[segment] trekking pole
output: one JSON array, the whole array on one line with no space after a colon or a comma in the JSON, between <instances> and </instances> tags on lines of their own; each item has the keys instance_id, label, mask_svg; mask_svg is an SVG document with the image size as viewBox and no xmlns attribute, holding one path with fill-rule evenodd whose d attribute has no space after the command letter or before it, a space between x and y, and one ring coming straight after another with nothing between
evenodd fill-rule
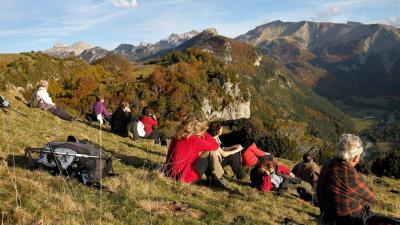
<instances>
[{"instance_id":1,"label":"trekking pole","mask_svg":"<svg viewBox=\"0 0 400 225\"><path fill-rule=\"evenodd\" d=\"M32 154L30 154L31 152L42 153L50 153L56 155L67 156L73 156L79 158L89 158L107 160L108 158L101 157L99 156L95 156L84 154L75 153L73 154L61 152L56 152L53 150L49 150L45 148L28 148L26 149L25 150L25 154L26 156L30 156Z\"/></svg>"},{"instance_id":2,"label":"trekking pole","mask_svg":"<svg viewBox=\"0 0 400 225\"><path fill-rule=\"evenodd\" d=\"M17 113L24 116L24 117L28 118L28 114L27 116L26 114L14 109L10 108L8 108L8 109Z\"/></svg>"}]
</instances>

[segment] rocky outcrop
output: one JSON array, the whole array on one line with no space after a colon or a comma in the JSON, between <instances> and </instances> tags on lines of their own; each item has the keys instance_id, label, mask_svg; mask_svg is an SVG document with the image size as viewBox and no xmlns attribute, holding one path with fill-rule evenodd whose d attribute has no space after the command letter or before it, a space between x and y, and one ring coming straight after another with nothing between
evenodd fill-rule
<instances>
[{"instance_id":1,"label":"rocky outcrop","mask_svg":"<svg viewBox=\"0 0 400 225\"><path fill-rule=\"evenodd\" d=\"M250 112L250 100L245 100L243 97L243 90L240 89L238 84L234 84L230 82L226 82L223 86L223 89L226 96L218 100L218 107L213 107L208 98L204 98L202 108L202 110L207 119L212 121L217 120L233 120L245 118L250 118L251 113ZM232 100L224 107L223 104L224 98L228 98Z\"/></svg>"},{"instance_id":2,"label":"rocky outcrop","mask_svg":"<svg viewBox=\"0 0 400 225\"><path fill-rule=\"evenodd\" d=\"M93 48L87 49L80 54L79 57L80 58L90 63L107 55L110 52L105 49L99 47L95 47Z\"/></svg>"},{"instance_id":3,"label":"rocky outcrop","mask_svg":"<svg viewBox=\"0 0 400 225\"><path fill-rule=\"evenodd\" d=\"M64 44L60 43L56 43L53 48L48 49L42 52L44 53L55 57L64 58L71 56L71 55L76 56L80 55L82 52L88 49L90 49L96 47L92 45L85 42L81 41L77 42L72 45L68 46Z\"/></svg>"}]
</instances>

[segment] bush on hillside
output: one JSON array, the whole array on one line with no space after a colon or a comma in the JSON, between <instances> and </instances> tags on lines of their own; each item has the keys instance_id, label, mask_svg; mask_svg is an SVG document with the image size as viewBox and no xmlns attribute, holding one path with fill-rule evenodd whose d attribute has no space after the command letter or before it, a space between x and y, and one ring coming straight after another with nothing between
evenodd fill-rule
<instances>
[{"instance_id":1,"label":"bush on hillside","mask_svg":"<svg viewBox=\"0 0 400 225\"><path fill-rule=\"evenodd\" d=\"M400 148L399 148L388 155L386 157L377 159L373 164L371 169L373 173L379 176L392 176L396 178L400 178Z\"/></svg>"}]
</instances>

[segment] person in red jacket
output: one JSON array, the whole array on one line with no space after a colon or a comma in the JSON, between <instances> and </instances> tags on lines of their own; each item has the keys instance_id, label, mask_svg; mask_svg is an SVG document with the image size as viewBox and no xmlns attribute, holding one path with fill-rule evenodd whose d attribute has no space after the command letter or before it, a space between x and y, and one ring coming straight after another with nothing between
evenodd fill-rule
<instances>
[{"instance_id":1,"label":"person in red jacket","mask_svg":"<svg viewBox=\"0 0 400 225\"><path fill-rule=\"evenodd\" d=\"M150 108L144 106L140 120L143 123L144 127L145 134L144 138L146 138L153 139L155 144L160 144L164 146L168 145L167 144L165 135L160 132L159 133L157 128L158 124L157 118L156 116Z\"/></svg>"},{"instance_id":2,"label":"person in red jacket","mask_svg":"<svg viewBox=\"0 0 400 225\"><path fill-rule=\"evenodd\" d=\"M176 133L169 147L166 160L166 170L165 172L166 176L170 177L185 183L193 183L201 178L202 174L206 174L211 185L218 187L226 188L225 184L220 180L224 172L219 160L220 156L218 154L219 145L215 139L206 132L208 127L207 123L194 116L191 116L184 120L178 128L177 127Z\"/></svg>"},{"instance_id":3,"label":"person in red jacket","mask_svg":"<svg viewBox=\"0 0 400 225\"><path fill-rule=\"evenodd\" d=\"M242 165L248 167L253 167L258 165L263 162L270 160L274 160L271 154L267 152L260 150L256 144L254 138L251 138L255 131L254 131L251 125L247 124L248 125L243 126L240 130L231 132L231 133L220 136L221 142L226 146L231 146L239 144L245 149L240 152L242 157Z\"/></svg>"},{"instance_id":4,"label":"person in red jacket","mask_svg":"<svg viewBox=\"0 0 400 225\"><path fill-rule=\"evenodd\" d=\"M278 191L279 193L286 191L292 193L298 192L300 195L300 197L307 197L310 201L312 198L313 190L310 184L301 180L300 178L295 177L293 173L287 168L281 165L274 161L266 161L255 167L251 171L250 175L252 186L256 187L259 191L264 192Z\"/></svg>"}]
</instances>

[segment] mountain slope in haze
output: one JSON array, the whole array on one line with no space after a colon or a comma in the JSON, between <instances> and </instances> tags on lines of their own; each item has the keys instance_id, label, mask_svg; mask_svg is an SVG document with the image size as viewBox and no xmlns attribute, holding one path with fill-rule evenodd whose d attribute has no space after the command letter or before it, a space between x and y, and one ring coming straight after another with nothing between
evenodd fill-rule
<instances>
[{"instance_id":1,"label":"mountain slope in haze","mask_svg":"<svg viewBox=\"0 0 400 225\"><path fill-rule=\"evenodd\" d=\"M85 60L87 62L91 63L105 56L110 53L109 51L100 47L93 47L95 48L90 48L85 50L80 54L79 54L78 58Z\"/></svg>"},{"instance_id":2,"label":"mountain slope in haze","mask_svg":"<svg viewBox=\"0 0 400 225\"><path fill-rule=\"evenodd\" d=\"M48 49L42 52L44 53L55 57L64 58L68 57L72 55L77 56L81 54L84 50L90 49L96 47L92 45L82 41L79 41L70 46L60 43L56 43L53 48Z\"/></svg>"},{"instance_id":3,"label":"mountain slope in haze","mask_svg":"<svg viewBox=\"0 0 400 225\"><path fill-rule=\"evenodd\" d=\"M343 94L367 97L373 97L390 95L395 96L400 96L400 52L400 31L388 25L376 24L365 24L350 22L346 24L330 23L320 23L307 21L293 22L274 21L258 27L236 38L259 48L264 53L284 63L297 77L302 82L314 88L318 93L331 99L344 98Z\"/></svg>"},{"instance_id":4,"label":"mountain slope in haze","mask_svg":"<svg viewBox=\"0 0 400 225\"><path fill-rule=\"evenodd\" d=\"M210 53L225 63L226 67L233 71L239 79L243 88L249 91L251 102L251 111L252 117L257 117L263 120L275 118L293 119L297 121L306 121L308 132L326 139L334 140L340 133L353 130L352 123L347 116L325 99L319 96L293 78L291 71L286 69L283 65L274 59L264 54L254 47L248 44L219 35L215 29L206 29L198 35L190 39L170 51L180 51L190 48L199 48L206 52Z\"/></svg>"},{"instance_id":5,"label":"mountain slope in haze","mask_svg":"<svg viewBox=\"0 0 400 225\"><path fill-rule=\"evenodd\" d=\"M167 38L159 41L154 44L146 43L142 43L137 46L129 44L122 44L120 45L112 51L115 54L120 54L132 61L140 61L146 58L148 58L162 51L166 50L171 49L179 45L185 41L195 36L200 32L194 30L181 34L177 34L173 33Z\"/></svg>"}]
</instances>

